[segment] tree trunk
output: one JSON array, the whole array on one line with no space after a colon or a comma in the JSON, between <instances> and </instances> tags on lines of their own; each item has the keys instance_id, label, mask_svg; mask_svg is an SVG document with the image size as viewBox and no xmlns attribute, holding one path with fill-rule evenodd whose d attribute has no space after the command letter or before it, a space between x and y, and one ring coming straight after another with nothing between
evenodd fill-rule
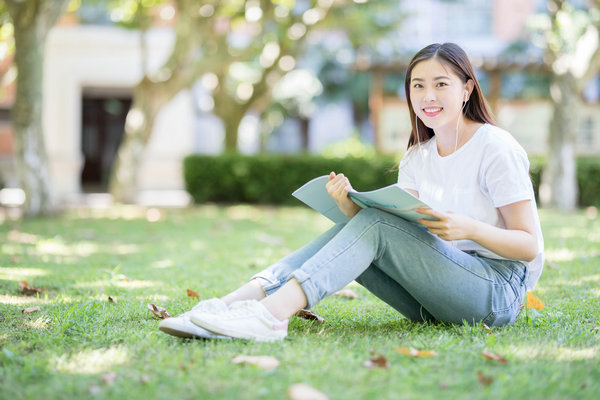
<instances>
[{"instance_id":1,"label":"tree trunk","mask_svg":"<svg viewBox=\"0 0 600 400\"><path fill-rule=\"evenodd\" d=\"M49 167L42 127L42 96L44 48L48 32L66 7L67 0L37 0L20 1L6 0L7 9L12 19L14 27L15 50L14 61L18 71L15 100L12 110L12 124L14 132L17 175L21 186L26 195L24 210L25 215L32 216L52 213L55 209L52 199Z\"/></svg>"},{"instance_id":2,"label":"tree trunk","mask_svg":"<svg viewBox=\"0 0 600 400\"><path fill-rule=\"evenodd\" d=\"M561 210L570 211L576 208L578 195L576 173L575 147L577 126L577 115L579 100L575 78L568 73L561 75L555 75L552 82L551 91L554 102L554 114L550 125L549 140L548 162L542 177L542 184L540 190L540 198L543 206L555 207Z\"/></svg>"},{"instance_id":3,"label":"tree trunk","mask_svg":"<svg viewBox=\"0 0 600 400\"><path fill-rule=\"evenodd\" d=\"M165 86L151 82L146 76L134 89L133 102L127 115L123 139L111 171L111 177L109 181L109 191L116 201L124 203L135 203L137 195L137 180L139 168L148 142L152 133L157 115L162 107L171 100L173 96Z\"/></svg>"}]
</instances>

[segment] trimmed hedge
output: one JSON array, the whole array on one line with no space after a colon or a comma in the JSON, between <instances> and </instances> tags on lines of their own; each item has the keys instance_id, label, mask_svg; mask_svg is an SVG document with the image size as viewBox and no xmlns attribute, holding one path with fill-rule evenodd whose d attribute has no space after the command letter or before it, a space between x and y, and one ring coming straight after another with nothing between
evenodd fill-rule
<instances>
[{"instance_id":1,"label":"trimmed hedge","mask_svg":"<svg viewBox=\"0 0 600 400\"><path fill-rule=\"evenodd\" d=\"M292 197L291 193L310 179L327 174L331 171L342 172L350 178L354 188L360 191L373 190L394 183L397 178L396 168L398 160L389 156L379 156L375 158L327 158L311 155L282 155L264 154L253 156L242 155L235 153L226 153L218 156L190 155L184 159L184 177L187 190L196 203L215 202L234 203L283 204L298 204L298 200ZM600 157L582 157L577 159L577 176L579 188L579 206L600 206ZM542 171L546 162L544 158L532 156L530 172L537 198Z\"/></svg>"},{"instance_id":2,"label":"trimmed hedge","mask_svg":"<svg viewBox=\"0 0 600 400\"><path fill-rule=\"evenodd\" d=\"M184 177L187 190L196 203L213 202L237 202L271 204L298 204L298 200L291 196L292 192L309 180L332 171L342 172L351 179L353 187L361 191L371 190L394 183L397 179L395 169L397 161L390 157L379 157L375 159L354 158L332 159L309 155L265 155L248 156L231 153L227 153L219 156L191 155L184 159Z\"/></svg>"}]
</instances>

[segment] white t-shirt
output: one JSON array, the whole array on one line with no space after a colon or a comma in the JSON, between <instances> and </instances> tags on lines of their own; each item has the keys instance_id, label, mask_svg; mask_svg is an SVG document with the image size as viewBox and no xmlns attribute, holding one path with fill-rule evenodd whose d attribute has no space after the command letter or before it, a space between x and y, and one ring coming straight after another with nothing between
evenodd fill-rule
<instances>
[{"instance_id":1,"label":"white t-shirt","mask_svg":"<svg viewBox=\"0 0 600 400\"><path fill-rule=\"evenodd\" d=\"M401 187L419 192L419 198L436 210L457 212L497 227L505 228L505 224L498 208L519 201L530 200L536 228L538 243L538 254L534 260L528 263L529 277L528 289L534 288L541 274L544 261L544 243L533 188L529 174L529 163L526 152L507 131L489 124L484 124L475 132L474 136L455 152L445 157L438 154L435 136L427 142L420 145L411 147L399 165L398 183ZM505 259L471 240L460 240L452 242L458 249L475 251L483 257Z\"/></svg>"}]
</instances>

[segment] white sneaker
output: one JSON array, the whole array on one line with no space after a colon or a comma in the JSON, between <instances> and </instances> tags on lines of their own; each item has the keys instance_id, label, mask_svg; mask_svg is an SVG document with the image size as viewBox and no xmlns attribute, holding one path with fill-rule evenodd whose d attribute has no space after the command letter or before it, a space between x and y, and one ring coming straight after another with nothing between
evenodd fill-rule
<instances>
[{"instance_id":1,"label":"white sneaker","mask_svg":"<svg viewBox=\"0 0 600 400\"><path fill-rule=\"evenodd\" d=\"M288 320L281 321L277 319L259 302L255 300L247 300L232 303L228 311L217 314L212 314L204 312L194 311L190 317L191 322L202 328L221 335L226 335L234 338L247 339L264 342L277 341L282 340L287 336Z\"/></svg>"},{"instance_id":2,"label":"white sneaker","mask_svg":"<svg viewBox=\"0 0 600 400\"><path fill-rule=\"evenodd\" d=\"M177 316L162 320L159 325L160 330L170 335L185 338L196 338L219 339L231 339L227 336L217 335L202 328L194 324L190 320L190 315L195 312L200 312L210 314L215 314L228 311L228 307L224 302L217 298L214 298L202 301L195 305L191 310Z\"/></svg>"}]
</instances>

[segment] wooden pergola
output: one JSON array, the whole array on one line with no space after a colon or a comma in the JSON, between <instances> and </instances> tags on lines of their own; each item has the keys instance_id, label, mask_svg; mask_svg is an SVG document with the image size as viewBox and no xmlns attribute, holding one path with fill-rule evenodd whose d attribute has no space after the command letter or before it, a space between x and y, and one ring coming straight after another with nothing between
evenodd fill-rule
<instances>
[{"instance_id":1,"label":"wooden pergola","mask_svg":"<svg viewBox=\"0 0 600 400\"><path fill-rule=\"evenodd\" d=\"M502 79L505 72L519 71L547 75L551 72L539 55L532 56L527 54L520 53L512 56L503 55L495 57L475 58L470 60L477 71L483 71L488 75L490 84L486 98L493 112L497 113L501 96ZM410 58L400 58L392 61L371 63L367 61L360 62L355 65L355 70L369 72L373 76L369 96L369 106L375 137L375 147L381 151L381 137L380 120L381 112L387 101L398 101L398 97L386 95L384 91L384 80L386 75L402 73L406 70L410 62Z\"/></svg>"}]
</instances>

